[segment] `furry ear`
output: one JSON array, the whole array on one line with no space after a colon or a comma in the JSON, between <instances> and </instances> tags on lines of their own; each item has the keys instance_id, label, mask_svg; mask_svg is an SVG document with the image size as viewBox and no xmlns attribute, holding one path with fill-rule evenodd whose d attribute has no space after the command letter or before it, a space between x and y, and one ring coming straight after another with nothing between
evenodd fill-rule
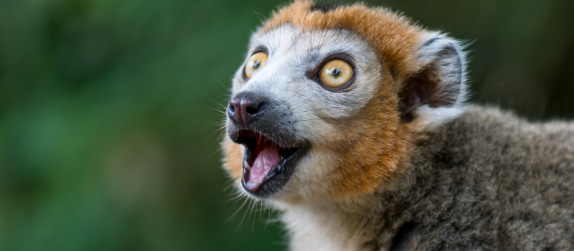
<instances>
[{"instance_id":1,"label":"furry ear","mask_svg":"<svg viewBox=\"0 0 574 251\"><path fill-rule=\"evenodd\" d=\"M408 78L399 94L399 109L401 113L401 118L404 123L417 123L417 128L424 129L431 129L460 115L464 110L464 103L466 100L466 87L465 83L466 75L465 69L466 67L465 54L463 51L463 46L457 41L439 33L429 33L423 37L417 50L417 55L416 59L420 70Z\"/></svg>"}]
</instances>

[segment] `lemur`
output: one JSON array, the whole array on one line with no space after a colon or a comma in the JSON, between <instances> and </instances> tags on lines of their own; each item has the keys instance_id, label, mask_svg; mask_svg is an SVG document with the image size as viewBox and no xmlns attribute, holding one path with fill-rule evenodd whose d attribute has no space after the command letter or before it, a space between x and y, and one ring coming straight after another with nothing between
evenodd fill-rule
<instances>
[{"instance_id":1,"label":"lemur","mask_svg":"<svg viewBox=\"0 0 574 251\"><path fill-rule=\"evenodd\" d=\"M289 234L290 250L574 250L574 123L563 121L540 123L531 122L498 108L467 104L466 63L464 45L443 33L424 29L403 16L387 9L357 4L327 6L304 0L297 0L275 12L252 34L246 59L234 76L230 100L226 112L226 135L223 141L224 166L241 192L278 210Z\"/></svg>"}]
</instances>

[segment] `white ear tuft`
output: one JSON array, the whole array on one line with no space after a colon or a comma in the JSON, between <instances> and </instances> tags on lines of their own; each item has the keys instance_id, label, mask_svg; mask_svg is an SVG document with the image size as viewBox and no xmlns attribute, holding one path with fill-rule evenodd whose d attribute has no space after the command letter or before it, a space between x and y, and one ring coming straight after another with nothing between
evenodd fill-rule
<instances>
[{"instance_id":1,"label":"white ear tuft","mask_svg":"<svg viewBox=\"0 0 574 251\"><path fill-rule=\"evenodd\" d=\"M466 62L464 48L458 41L438 32L432 32L423 36L417 51L417 63L420 67L418 72L414 73L405 83L403 88L399 96L401 100L399 104L403 122L413 124L415 128L422 131L431 130L436 127L459 116L464 111L467 98L466 75Z\"/></svg>"}]
</instances>

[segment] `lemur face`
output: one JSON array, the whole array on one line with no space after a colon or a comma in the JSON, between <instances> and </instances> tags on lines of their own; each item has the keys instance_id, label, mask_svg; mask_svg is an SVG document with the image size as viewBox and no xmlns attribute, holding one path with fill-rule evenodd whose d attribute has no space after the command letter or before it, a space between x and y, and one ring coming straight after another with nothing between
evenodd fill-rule
<instances>
[{"instance_id":1,"label":"lemur face","mask_svg":"<svg viewBox=\"0 0 574 251\"><path fill-rule=\"evenodd\" d=\"M308 31L285 24L264 34L256 34L252 37L249 52L244 63L237 72L233 80L232 97L227 110L227 133L234 142L244 146L241 183L246 192L258 197L267 197L285 189L287 193L303 193L315 190L326 183L329 176L335 174L338 164L335 156L346 143L335 139L340 134L345 134L343 125L354 119L361 119L358 114L373 97L381 74L379 64L374 50L354 33L343 30L324 30Z\"/></svg>"},{"instance_id":2,"label":"lemur face","mask_svg":"<svg viewBox=\"0 0 574 251\"><path fill-rule=\"evenodd\" d=\"M225 167L241 189L251 196L283 201L348 199L372 192L384 186L390 187L403 170L403 164L409 157L413 140L419 134L459 115L465 99L464 76L464 55L458 42L439 33L427 31L410 23L407 19L384 8L369 8L362 4L345 6L323 7L306 0L299 0L274 13L252 37L246 59L235 75L226 119L227 135L223 143Z\"/></svg>"}]
</instances>

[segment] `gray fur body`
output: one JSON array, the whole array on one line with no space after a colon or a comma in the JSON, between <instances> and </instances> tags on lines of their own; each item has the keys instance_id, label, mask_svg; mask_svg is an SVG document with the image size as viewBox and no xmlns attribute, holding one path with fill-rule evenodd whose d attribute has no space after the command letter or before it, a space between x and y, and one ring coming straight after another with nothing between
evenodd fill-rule
<instances>
[{"instance_id":1,"label":"gray fur body","mask_svg":"<svg viewBox=\"0 0 574 251\"><path fill-rule=\"evenodd\" d=\"M365 230L375 234L373 241L365 243L364 249L420 250L574 250L574 123L559 122L531 123L498 109L471 106L460 117L440 127L427 138L419 142L403 179L398 181L395 188L375 194L370 206L358 206L373 211L353 212L358 218L350 217L359 222Z\"/></svg>"}]
</instances>

